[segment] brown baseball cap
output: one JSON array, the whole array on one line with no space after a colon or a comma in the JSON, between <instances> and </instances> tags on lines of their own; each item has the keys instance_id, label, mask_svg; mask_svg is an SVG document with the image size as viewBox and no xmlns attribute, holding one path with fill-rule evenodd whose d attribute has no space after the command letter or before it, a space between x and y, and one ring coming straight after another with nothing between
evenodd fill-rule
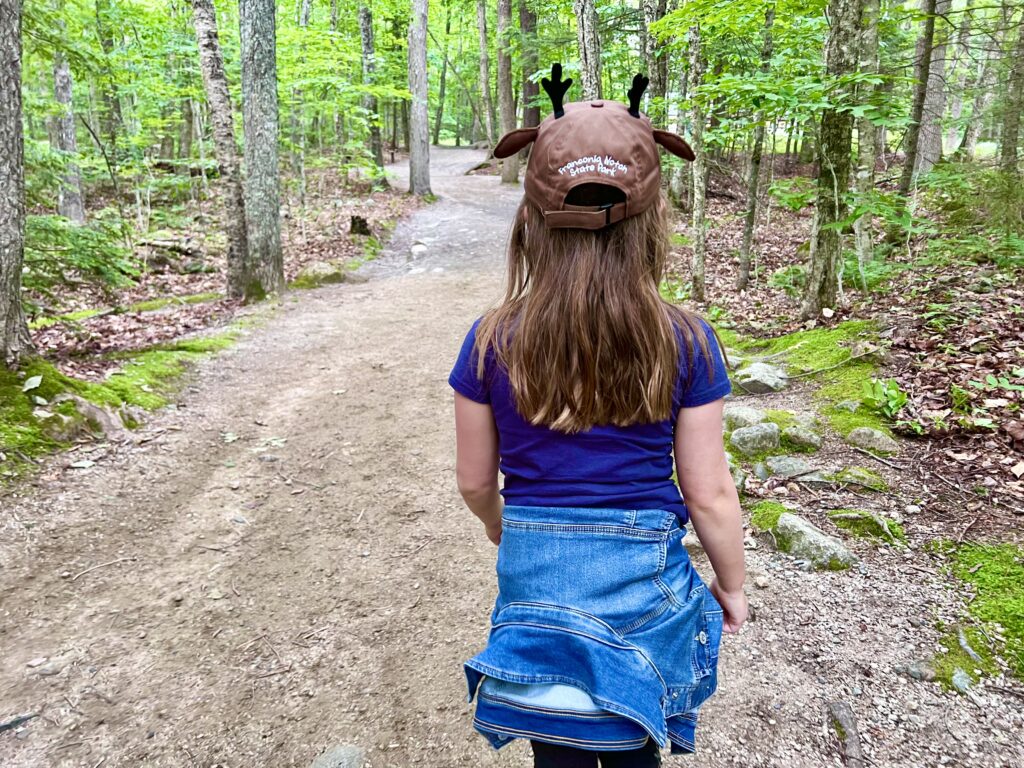
<instances>
[{"instance_id":1,"label":"brown baseball cap","mask_svg":"<svg viewBox=\"0 0 1024 768\"><path fill-rule=\"evenodd\" d=\"M639 103L649 79L637 74L629 92L630 106L615 101L603 100L562 104L561 99L573 80L561 81L561 65L554 64L551 81L544 77L542 84L552 100L555 112L543 120L538 127L517 129L503 136L493 150L496 158L509 157L533 142L524 184L526 196L543 212L546 227L596 230L640 213L655 203L660 192L661 176L659 145L678 157L692 161L695 153L679 135L653 128L648 117L639 112ZM573 205L571 193L577 187L596 184L617 189L612 202L596 205Z\"/></svg>"}]
</instances>

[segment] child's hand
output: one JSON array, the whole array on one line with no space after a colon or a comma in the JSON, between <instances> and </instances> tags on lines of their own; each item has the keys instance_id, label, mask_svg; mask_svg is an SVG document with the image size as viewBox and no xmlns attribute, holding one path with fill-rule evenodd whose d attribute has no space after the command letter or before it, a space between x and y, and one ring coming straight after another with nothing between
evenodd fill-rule
<instances>
[{"instance_id":1,"label":"child's hand","mask_svg":"<svg viewBox=\"0 0 1024 768\"><path fill-rule=\"evenodd\" d=\"M737 633L746 620L748 613L748 604L746 596L742 589L736 592L726 592L720 586L716 577L711 582L710 587L711 591L723 609L723 630L727 633Z\"/></svg>"},{"instance_id":2,"label":"child's hand","mask_svg":"<svg viewBox=\"0 0 1024 768\"><path fill-rule=\"evenodd\" d=\"M500 521L496 524L492 525L486 525L485 527L487 538L496 546L500 545L502 533L502 529Z\"/></svg>"}]
</instances>

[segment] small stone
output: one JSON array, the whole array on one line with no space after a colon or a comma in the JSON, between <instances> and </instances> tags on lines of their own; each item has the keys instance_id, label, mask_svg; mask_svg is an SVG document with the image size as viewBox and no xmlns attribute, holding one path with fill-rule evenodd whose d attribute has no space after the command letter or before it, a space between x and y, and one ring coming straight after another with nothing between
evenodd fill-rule
<instances>
[{"instance_id":1,"label":"small stone","mask_svg":"<svg viewBox=\"0 0 1024 768\"><path fill-rule=\"evenodd\" d=\"M302 288L310 288L328 284L344 283L346 279L346 269L342 263L328 261L311 263L301 269L294 280L295 285Z\"/></svg>"},{"instance_id":2,"label":"small stone","mask_svg":"<svg viewBox=\"0 0 1024 768\"><path fill-rule=\"evenodd\" d=\"M271 454L264 453L259 455L259 460L265 462L270 463L279 461L279 457L275 455Z\"/></svg>"},{"instance_id":3,"label":"small stone","mask_svg":"<svg viewBox=\"0 0 1024 768\"><path fill-rule=\"evenodd\" d=\"M730 430L751 426L765 421L767 417L765 411L754 407L739 405L731 405L726 407L723 413L723 419L727 428Z\"/></svg>"},{"instance_id":4,"label":"small stone","mask_svg":"<svg viewBox=\"0 0 1024 768\"><path fill-rule=\"evenodd\" d=\"M220 600L225 598L225 594L220 590L216 588L210 590L207 594L208 598L214 600Z\"/></svg>"},{"instance_id":5,"label":"small stone","mask_svg":"<svg viewBox=\"0 0 1024 768\"><path fill-rule=\"evenodd\" d=\"M29 668L36 668L42 665L47 661L47 657L39 657L31 660L25 665Z\"/></svg>"},{"instance_id":6,"label":"small stone","mask_svg":"<svg viewBox=\"0 0 1024 768\"><path fill-rule=\"evenodd\" d=\"M905 508L905 513L909 515L915 515L921 513L921 507L916 505L907 505Z\"/></svg>"},{"instance_id":7,"label":"small stone","mask_svg":"<svg viewBox=\"0 0 1024 768\"><path fill-rule=\"evenodd\" d=\"M905 673L914 680L929 682L935 679L936 673L930 662L924 659L912 661L904 668Z\"/></svg>"},{"instance_id":8,"label":"small stone","mask_svg":"<svg viewBox=\"0 0 1024 768\"><path fill-rule=\"evenodd\" d=\"M967 693L972 685L972 681L969 675L962 669L958 667L954 670L951 679L951 683L954 688L961 693Z\"/></svg>"},{"instance_id":9,"label":"small stone","mask_svg":"<svg viewBox=\"0 0 1024 768\"><path fill-rule=\"evenodd\" d=\"M820 425L816 416L812 413L793 413L793 420L795 425L804 429L814 431L818 429Z\"/></svg>"},{"instance_id":10,"label":"small stone","mask_svg":"<svg viewBox=\"0 0 1024 768\"><path fill-rule=\"evenodd\" d=\"M812 468L806 460L797 456L769 456L764 460L767 467L773 475L786 478L802 475L803 473L812 471Z\"/></svg>"},{"instance_id":11,"label":"small stone","mask_svg":"<svg viewBox=\"0 0 1024 768\"><path fill-rule=\"evenodd\" d=\"M347 745L337 745L330 747L313 761L311 768L363 768L365 757L365 751L359 747Z\"/></svg>"},{"instance_id":12,"label":"small stone","mask_svg":"<svg viewBox=\"0 0 1024 768\"><path fill-rule=\"evenodd\" d=\"M753 467L753 472L756 477L763 482L767 481L771 475L771 474L767 466L762 462L757 462Z\"/></svg>"},{"instance_id":13,"label":"small stone","mask_svg":"<svg viewBox=\"0 0 1024 768\"><path fill-rule=\"evenodd\" d=\"M782 435L785 440L796 447L805 448L816 450L822 446L822 440L821 436L809 429L801 426L790 426L783 431Z\"/></svg>"},{"instance_id":14,"label":"small stone","mask_svg":"<svg viewBox=\"0 0 1024 768\"><path fill-rule=\"evenodd\" d=\"M755 394L762 394L780 391L785 388L788 382L788 377L783 369L763 362L756 362L748 365L739 371L736 375L736 379L742 390Z\"/></svg>"},{"instance_id":15,"label":"small stone","mask_svg":"<svg viewBox=\"0 0 1024 768\"><path fill-rule=\"evenodd\" d=\"M699 539L692 530L687 530L682 543L688 549L700 550L703 549L702 545Z\"/></svg>"},{"instance_id":16,"label":"small stone","mask_svg":"<svg viewBox=\"0 0 1024 768\"><path fill-rule=\"evenodd\" d=\"M780 442L780 430L777 424L766 422L736 429L730 436L730 443L744 454L750 455L779 448Z\"/></svg>"},{"instance_id":17,"label":"small stone","mask_svg":"<svg viewBox=\"0 0 1024 768\"><path fill-rule=\"evenodd\" d=\"M839 410L844 410L852 413L857 411L861 405L860 401L852 400L844 400L836 404L835 408Z\"/></svg>"},{"instance_id":18,"label":"small stone","mask_svg":"<svg viewBox=\"0 0 1024 768\"><path fill-rule=\"evenodd\" d=\"M768 588L770 582L767 577L763 576L756 577L754 582L756 587L760 589L764 589Z\"/></svg>"},{"instance_id":19,"label":"small stone","mask_svg":"<svg viewBox=\"0 0 1024 768\"><path fill-rule=\"evenodd\" d=\"M895 453L899 451L899 444L892 438L878 430L868 427L857 427L846 436L847 442L863 449L883 453Z\"/></svg>"},{"instance_id":20,"label":"small stone","mask_svg":"<svg viewBox=\"0 0 1024 768\"><path fill-rule=\"evenodd\" d=\"M747 473L740 467L737 466L730 469L730 473L732 477L736 490L741 493L745 490L747 478Z\"/></svg>"}]
</instances>

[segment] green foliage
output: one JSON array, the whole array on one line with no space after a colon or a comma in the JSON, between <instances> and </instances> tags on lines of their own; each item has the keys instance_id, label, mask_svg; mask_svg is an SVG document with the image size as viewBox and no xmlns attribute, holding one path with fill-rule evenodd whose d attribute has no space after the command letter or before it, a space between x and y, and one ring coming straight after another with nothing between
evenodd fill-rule
<instances>
[{"instance_id":1,"label":"green foliage","mask_svg":"<svg viewBox=\"0 0 1024 768\"><path fill-rule=\"evenodd\" d=\"M815 200L817 193L817 188L815 180L804 177L793 177L776 179L769 187L769 194L782 206L794 212L799 211L811 205Z\"/></svg>"},{"instance_id":2,"label":"green foliage","mask_svg":"<svg viewBox=\"0 0 1024 768\"><path fill-rule=\"evenodd\" d=\"M772 273L769 279L769 284L782 289L788 295L795 298L801 295L806 284L806 268L801 264L793 264L779 269Z\"/></svg>"},{"instance_id":3,"label":"green foliage","mask_svg":"<svg viewBox=\"0 0 1024 768\"><path fill-rule=\"evenodd\" d=\"M894 379L882 380L874 377L864 382L861 400L866 406L892 420L896 418L906 405L909 398Z\"/></svg>"},{"instance_id":4,"label":"green foliage","mask_svg":"<svg viewBox=\"0 0 1024 768\"><path fill-rule=\"evenodd\" d=\"M119 229L99 221L86 226L77 226L58 216L41 215L27 217L26 233L24 286L31 292L49 296L55 287L68 281L69 277L86 280L106 288L127 286L138 273L138 268L121 241Z\"/></svg>"}]
</instances>

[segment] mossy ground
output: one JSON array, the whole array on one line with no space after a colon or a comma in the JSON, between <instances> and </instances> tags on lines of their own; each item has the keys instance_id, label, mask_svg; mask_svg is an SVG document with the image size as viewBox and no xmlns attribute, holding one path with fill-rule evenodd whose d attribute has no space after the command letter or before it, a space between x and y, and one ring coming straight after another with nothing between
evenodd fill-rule
<instances>
[{"instance_id":1,"label":"mossy ground","mask_svg":"<svg viewBox=\"0 0 1024 768\"><path fill-rule=\"evenodd\" d=\"M977 595L967 608L973 618L990 626L999 625L1002 633L990 632L989 636L1002 635L1005 656L1015 675L1024 680L1024 548L1011 544L969 544L959 546L953 555L953 574L973 586Z\"/></svg>"},{"instance_id":2,"label":"mossy ground","mask_svg":"<svg viewBox=\"0 0 1024 768\"><path fill-rule=\"evenodd\" d=\"M224 349L234 341L238 332L233 330L214 336L184 340L118 356L122 368L102 382L81 381L67 376L41 357L28 360L17 370L0 369L0 449L7 457L0 464L9 475L25 460L67 447L48 419L34 416L35 409L43 405L36 397L48 404L60 395L67 393L76 395L96 404L114 409L129 405L151 410L165 405L175 390L181 375L189 365L211 353ZM73 418L77 417L73 404L66 402L48 410ZM23 391L26 382L36 376L40 377L39 385L27 392Z\"/></svg>"},{"instance_id":3,"label":"mossy ground","mask_svg":"<svg viewBox=\"0 0 1024 768\"><path fill-rule=\"evenodd\" d=\"M120 312L135 312L139 313L154 311L173 305L189 305L205 303L221 299L224 295L214 292L207 292L191 295L159 298L133 304L123 309L114 310ZM38 317L29 323L29 327L34 330L41 329L64 323L78 323L109 310L101 308L94 308L53 316Z\"/></svg>"},{"instance_id":4,"label":"mossy ground","mask_svg":"<svg viewBox=\"0 0 1024 768\"><path fill-rule=\"evenodd\" d=\"M778 502L767 500L756 503L751 509L751 524L757 531L769 531L775 529L781 515L789 511L785 506Z\"/></svg>"},{"instance_id":5,"label":"mossy ground","mask_svg":"<svg viewBox=\"0 0 1024 768\"><path fill-rule=\"evenodd\" d=\"M889 490L889 485L881 475L870 469L858 466L852 466L843 469L828 478L835 482L853 485L878 492L883 492Z\"/></svg>"},{"instance_id":6,"label":"mossy ground","mask_svg":"<svg viewBox=\"0 0 1024 768\"><path fill-rule=\"evenodd\" d=\"M906 535L902 525L895 521L878 514L866 513L862 510L852 509L837 509L829 512L828 516L834 525L859 537L875 539L887 543L897 542L901 544L906 541ZM885 532L880 528L880 524L885 525Z\"/></svg>"},{"instance_id":7,"label":"mossy ground","mask_svg":"<svg viewBox=\"0 0 1024 768\"><path fill-rule=\"evenodd\" d=\"M939 643L945 650L934 658L933 665L937 681L947 690L953 689L952 679L957 669L963 670L971 680L976 682L980 675L994 675L998 670L998 663L984 635L976 628L949 628L941 626L938 628L944 633ZM971 656L960 644L959 635L962 630L968 644L981 660L981 662Z\"/></svg>"},{"instance_id":8,"label":"mossy ground","mask_svg":"<svg viewBox=\"0 0 1024 768\"><path fill-rule=\"evenodd\" d=\"M744 338L731 331L724 330L719 332L723 342L731 348L765 357L785 365L791 374L804 374L814 371L822 371L815 375L819 387L814 397L823 404L822 413L834 430L845 435L858 426L868 426L889 434L889 425L884 418L863 406L852 412L835 407L844 400L861 401L863 381L868 381L875 374L876 366L865 358L843 363L851 358L850 345L859 340L874 341L875 324L870 321L857 320L844 322L831 327L797 331L765 341Z\"/></svg>"}]
</instances>

